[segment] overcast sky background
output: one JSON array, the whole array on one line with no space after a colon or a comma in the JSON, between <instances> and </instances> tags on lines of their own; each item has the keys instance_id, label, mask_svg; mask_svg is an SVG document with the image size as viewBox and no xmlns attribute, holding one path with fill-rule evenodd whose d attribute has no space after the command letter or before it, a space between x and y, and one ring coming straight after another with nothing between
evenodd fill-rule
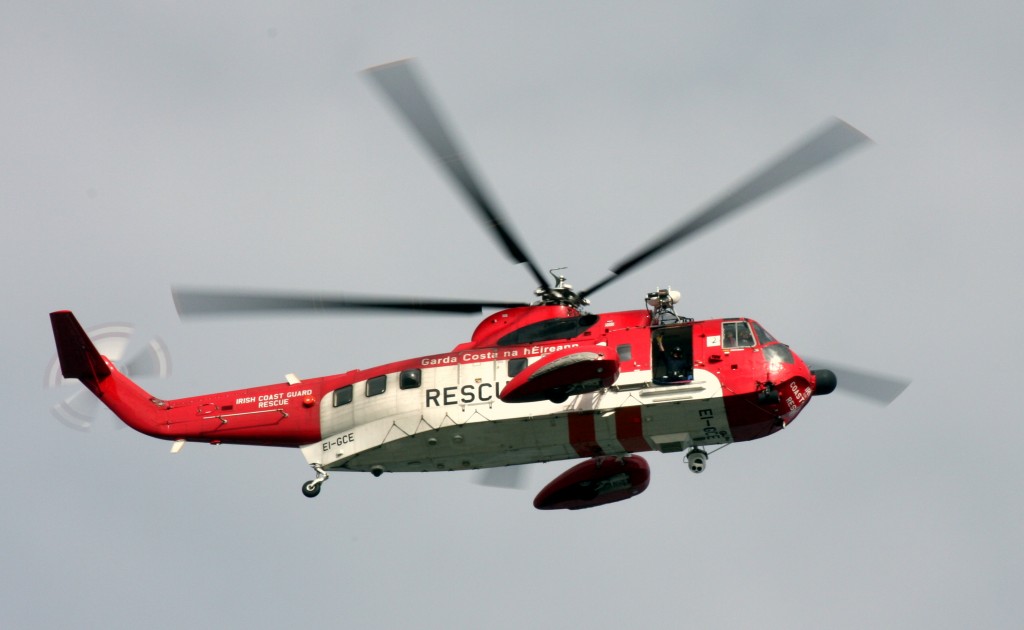
<instances>
[{"instance_id":1,"label":"overcast sky background","mask_svg":"<svg viewBox=\"0 0 1024 630\"><path fill-rule=\"evenodd\" d=\"M4 523L0 546L0 627L640 627L917 628L1016 627L1024 613L1019 591L1024 575L1019 326L1024 155L1024 9L1018 1L935 2L411 3L383 2L47 3L8 0L0 6L0 169L5 427L0 453ZM704 475L689 474L683 457L651 453L651 488L637 499L593 510L546 513L531 508L533 494L570 464L535 465L524 493L472 485L472 474L333 475L316 501L300 495L309 471L298 451L189 444L180 454L103 416L89 433L72 430L51 417L48 407L77 390L41 387L54 350L47 312L71 308L86 327L126 321L166 341L173 355L173 376L141 384L164 398L278 382L289 372L311 377L447 350L469 338L477 318L427 316L315 316L181 323L170 299L171 284L528 300L534 280L510 262L359 70L413 56L493 193L542 267L562 267L578 288L600 280L609 266L836 115L877 142L649 263L595 296L595 310L640 309L645 292L669 284L684 292L683 312L698 317L749 315L799 352L914 379L901 398L884 410L841 393L815 400L789 430L714 454Z\"/></svg>"}]
</instances>

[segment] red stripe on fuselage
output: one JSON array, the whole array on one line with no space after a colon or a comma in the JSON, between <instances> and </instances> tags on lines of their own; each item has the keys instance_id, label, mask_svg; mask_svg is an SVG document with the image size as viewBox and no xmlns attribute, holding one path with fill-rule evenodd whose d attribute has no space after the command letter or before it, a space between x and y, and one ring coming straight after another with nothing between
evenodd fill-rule
<instances>
[{"instance_id":1,"label":"red stripe on fuselage","mask_svg":"<svg viewBox=\"0 0 1024 630\"><path fill-rule=\"evenodd\" d=\"M623 448L630 452L640 452L653 450L643 436L642 415L642 409L638 406L619 408L615 414L616 436Z\"/></svg>"},{"instance_id":2,"label":"red stripe on fuselage","mask_svg":"<svg viewBox=\"0 0 1024 630\"><path fill-rule=\"evenodd\" d=\"M595 417L593 413L569 413L568 420L569 440L578 455L582 457L592 457L604 454L603 450L597 443L596 438Z\"/></svg>"}]
</instances>

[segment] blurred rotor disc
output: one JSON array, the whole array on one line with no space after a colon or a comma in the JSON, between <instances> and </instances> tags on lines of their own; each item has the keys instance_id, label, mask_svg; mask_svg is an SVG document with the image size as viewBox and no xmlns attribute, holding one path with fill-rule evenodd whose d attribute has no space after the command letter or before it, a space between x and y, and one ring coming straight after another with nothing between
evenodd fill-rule
<instances>
[{"instance_id":1,"label":"blurred rotor disc","mask_svg":"<svg viewBox=\"0 0 1024 630\"><path fill-rule=\"evenodd\" d=\"M150 377L165 378L171 374L171 362L167 345L158 337L153 337L139 350L133 353L127 361L121 362L128 349L132 346L136 331L135 327L126 323L110 323L87 329L88 333L100 354L111 360L123 374L132 378L143 378ZM91 431L100 411L100 401L75 379L65 379L61 373L58 357L55 352L44 375L44 387L51 389L77 389L52 406L50 411L58 421L70 428L81 431ZM122 423L114 422L115 428L122 428Z\"/></svg>"}]
</instances>

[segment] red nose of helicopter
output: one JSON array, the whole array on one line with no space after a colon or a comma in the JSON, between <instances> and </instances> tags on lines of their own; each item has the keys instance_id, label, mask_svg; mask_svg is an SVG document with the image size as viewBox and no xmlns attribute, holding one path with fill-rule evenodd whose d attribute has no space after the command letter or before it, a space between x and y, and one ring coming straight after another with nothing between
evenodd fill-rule
<instances>
[{"instance_id":1,"label":"red nose of helicopter","mask_svg":"<svg viewBox=\"0 0 1024 630\"><path fill-rule=\"evenodd\" d=\"M783 343L775 343L764 346L762 352L766 365L766 371L769 377L759 394L759 402L775 409L784 426L793 420L813 396L827 394L836 387L836 376L828 370L811 370L804 361Z\"/></svg>"},{"instance_id":2,"label":"red nose of helicopter","mask_svg":"<svg viewBox=\"0 0 1024 630\"><path fill-rule=\"evenodd\" d=\"M771 343L763 346L763 356L766 364L765 368L769 377L759 393L759 402L771 410L776 411L784 426L791 422L812 397L828 395L837 389L841 381L844 392L862 397L872 403L884 406L894 401L909 384L909 380L886 376L849 367L832 365L832 369L812 369L786 345L779 343Z\"/></svg>"}]
</instances>

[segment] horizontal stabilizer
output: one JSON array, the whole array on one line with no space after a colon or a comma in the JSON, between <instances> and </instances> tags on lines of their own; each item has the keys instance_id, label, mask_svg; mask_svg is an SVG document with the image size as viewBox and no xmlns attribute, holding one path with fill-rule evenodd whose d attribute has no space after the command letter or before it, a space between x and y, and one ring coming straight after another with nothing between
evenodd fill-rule
<instances>
[{"instance_id":1,"label":"horizontal stabilizer","mask_svg":"<svg viewBox=\"0 0 1024 630\"><path fill-rule=\"evenodd\" d=\"M66 378L76 378L84 382L98 383L110 375L111 371L88 336L75 317L70 311L58 311L50 314L51 322L55 338L62 375Z\"/></svg>"}]
</instances>

